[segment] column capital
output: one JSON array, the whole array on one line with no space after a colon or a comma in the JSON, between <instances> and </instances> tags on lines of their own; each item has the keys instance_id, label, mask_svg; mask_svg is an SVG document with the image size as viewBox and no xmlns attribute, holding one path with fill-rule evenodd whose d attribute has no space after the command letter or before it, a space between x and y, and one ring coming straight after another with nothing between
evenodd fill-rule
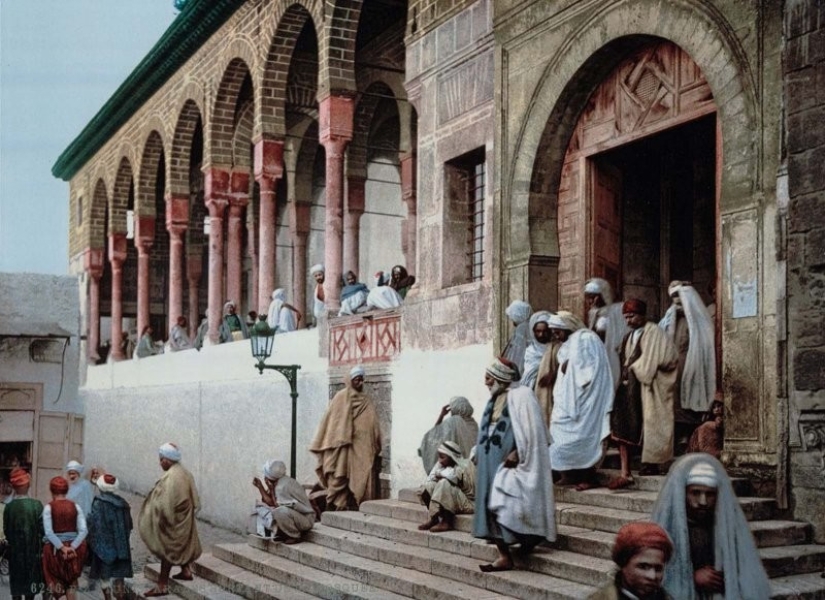
<instances>
[{"instance_id":1,"label":"column capital","mask_svg":"<svg viewBox=\"0 0 825 600\"><path fill-rule=\"evenodd\" d=\"M104 268L104 248L87 248L83 254L83 269L94 279L98 279L102 276Z\"/></svg>"},{"instance_id":2,"label":"column capital","mask_svg":"<svg viewBox=\"0 0 825 600\"><path fill-rule=\"evenodd\" d=\"M348 95L329 95L319 101L319 141L329 150L329 146L335 148L340 145L344 146L353 138L355 101L353 97Z\"/></svg>"},{"instance_id":3,"label":"column capital","mask_svg":"<svg viewBox=\"0 0 825 600\"><path fill-rule=\"evenodd\" d=\"M205 202L210 218L223 218L224 212L229 204L228 198L212 198Z\"/></svg>"},{"instance_id":4,"label":"column capital","mask_svg":"<svg viewBox=\"0 0 825 600\"><path fill-rule=\"evenodd\" d=\"M170 235L172 243L173 242L183 243L182 235L187 231L188 227L186 224L176 223L167 223L166 229Z\"/></svg>"},{"instance_id":5,"label":"column capital","mask_svg":"<svg viewBox=\"0 0 825 600\"><path fill-rule=\"evenodd\" d=\"M109 235L109 260L113 267L119 268L126 259L127 257L127 239L125 233L114 233Z\"/></svg>"},{"instance_id":6,"label":"column capital","mask_svg":"<svg viewBox=\"0 0 825 600\"><path fill-rule=\"evenodd\" d=\"M228 194L231 201L236 198L246 198L248 200L250 193L250 179L251 179L249 170L233 170L230 176Z\"/></svg>"},{"instance_id":7,"label":"column capital","mask_svg":"<svg viewBox=\"0 0 825 600\"><path fill-rule=\"evenodd\" d=\"M189 207L190 199L188 194L171 193L167 193L165 197L166 209L165 220L168 231L171 226L183 226L184 230L188 226L189 218Z\"/></svg>"},{"instance_id":8,"label":"column capital","mask_svg":"<svg viewBox=\"0 0 825 600\"><path fill-rule=\"evenodd\" d=\"M135 245L139 247L142 246L151 246L154 240L155 232L155 222L156 220L154 216L147 216L135 215Z\"/></svg>"},{"instance_id":9,"label":"column capital","mask_svg":"<svg viewBox=\"0 0 825 600\"><path fill-rule=\"evenodd\" d=\"M225 169L218 167L210 167L204 169L204 199L208 207L209 202L221 199L225 200L230 188L231 173L229 169Z\"/></svg>"},{"instance_id":10,"label":"column capital","mask_svg":"<svg viewBox=\"0 0 825 600\"><path fill-rule=\"evenodd\" d=\"M284 167L284 141L273 139L260 139L255 142L253 151L254 163L254 177L260 184L262 180L275 180L283 177Z\"/></svg>"}]
</instances>

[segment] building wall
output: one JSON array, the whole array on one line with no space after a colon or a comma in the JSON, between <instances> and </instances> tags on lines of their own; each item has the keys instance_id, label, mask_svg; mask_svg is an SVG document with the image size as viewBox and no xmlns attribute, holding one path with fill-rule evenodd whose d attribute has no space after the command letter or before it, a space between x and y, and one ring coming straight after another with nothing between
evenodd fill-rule
<instances>
[{"instance_id":1,"label":"building wall","mask_svg":"<svg viewBox=\"0 0 825 600\"><path fill-rule=\"evenodd\" d=\"M0 383L43 383L43 411L83 414L83 402L78 396L79 358L81 350L78 284L75 277L42 275L23 273L0 273L0 329L5 330L9 327L24 332L50 324L69 332L70 338L61 359L59 347L64 341L58 338L54 340L55 349L49 351L50 363L33 362L29 355L30 339L0 339Z\"/></svg>"},{"instance_id":2,"label":"building wall","mask_svg":"<svg viewBox=\"0 0 825 600\"><path fill-rule=\"evenodd\" d=\"M282 459L289 467L291 431L291 398L287 379L270 369L259 375L247 341L175 353L90 367L86 386L79 392L87 407L86 432L86 462L100 464L119 477L126 489L145 495L160 476L157 448L169 440L181 446L184 465L194 474L202 502L201 516L211 523L237 530L244 530L255 499L252 477L261 475L261 465L270 458ZM268 364L299 364L297 423L297 480L308 483L315 482L315 460L307 449L329 400L327 361L317 358L318 328L276 336L275 351Z\"/></svg>"},{"instance_id":3,"label":"building wall","mask_svg":"<svg viewBox=\"0 0 825 600\"><path fill-rule=\"evenodd\" d=\"M814 522L819 542L825 541L825 517L821 510L825 478L822 459L825 448L825 309L825 172L825 80L825 6L815 0L790 0L785 3L784 85L787 168L787 195L780 207L780 235L786 236L786 251L780 255L787 270L787 321L781 329L781 351L787 356L788 374L787 396L789 401L788 438L790 449L792 503L797 516Z\"/></svg>"}]
</instances>

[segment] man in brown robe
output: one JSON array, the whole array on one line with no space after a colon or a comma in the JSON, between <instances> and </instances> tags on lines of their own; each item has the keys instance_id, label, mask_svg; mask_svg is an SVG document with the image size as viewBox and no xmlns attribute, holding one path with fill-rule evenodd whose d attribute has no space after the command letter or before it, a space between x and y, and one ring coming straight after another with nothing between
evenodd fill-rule
<instances>
[{"instance_id":1,"label":"man in brown robe","mask_svg":"<svg viewBox=\"0 0 825 600\"><path fill-rule=\"evenodd\" d=\"M172 565L181 565L181 571L172 578L184 580L193 580L191 565L201 554L201 546L197 531L195 516L200 507L199 497L192 474L179 463L182 454L176 445L168 443L159 448L160 465L164 473L144 500L139 516L138 527L141 537L149 550L161 559L161 568L156 586L144 594L147 598L167 595L168 580Z\"/></svg>"},{"instance_id":2,"label":"man in brown robe","mask_svg":"<svg viewBox=\"0 0 825 600\"><path fill-rule=\"evenodd\" d=\"M361 502L377 497L377 487L374 475L374 463L382 447L377 413L373 402L363 391L365 373L363 367L357 366L352 369L346 386L333 397L320 423L310 449L318 458L317 474L321 485L326 491L326 505L328 510L340 510L357 509Z\"/></svg>"},{"instance_id":3,"label":"man in brown robe","mask_svg":"<svg viewBox=\"0 0 825 600\"><path fill-rule=\"evenodd\" d=\"M632 299L623 304L623 313L628 326L632 330L624 338L620 347L621 378L611 414L611 438L618 443L621 463L621 475L608 483L611 490L627 487L634 482L630 469L630 447L641 445L643 466L640 475L659 474L659 466L673 458L673 405L676 392L678 356L676 349L668 336L654 323L648 322L646 318L646 305L642 300Z\"/></svg>"}]
</instances>

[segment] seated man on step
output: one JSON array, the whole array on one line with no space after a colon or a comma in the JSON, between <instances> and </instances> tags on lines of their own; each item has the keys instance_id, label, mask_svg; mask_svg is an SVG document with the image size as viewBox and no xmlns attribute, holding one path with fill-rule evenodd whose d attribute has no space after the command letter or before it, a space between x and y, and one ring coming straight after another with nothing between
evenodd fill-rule
<instances>
[{"instance_id":1,"label":"seated man on step","mask_svg":"<svg viewBox=\"0 0 825 600\"><path fill-rule=\"evenodd\" d=\"M267 537L268 530L273 540L282 541L286 544L294 544L300 542L303 534L313 527L315 520L315 512L302 485L291 477L286 476L286 466L282 461L270 460L263 465L264 482L257 477L253 478L253 484L261 495L261 500L256 503L256 532L259 537Z\"/></svg>"},{"instance_id":2,"label":"seated man on step","mask_svg":"<svg viewBox=\"0 0 825 600\"><path fill-rule=\"evenodd\" d=\"M445 440L438 448L438 459L419 492L422 503L429 508L429 520L418 526L419 530L428 530L434 532L442 532L455 529L455 514L470 514L474 512L475 483L475 469L473 464L462 456L461 450L455 442Z\"/></svg>"}]
</instances>

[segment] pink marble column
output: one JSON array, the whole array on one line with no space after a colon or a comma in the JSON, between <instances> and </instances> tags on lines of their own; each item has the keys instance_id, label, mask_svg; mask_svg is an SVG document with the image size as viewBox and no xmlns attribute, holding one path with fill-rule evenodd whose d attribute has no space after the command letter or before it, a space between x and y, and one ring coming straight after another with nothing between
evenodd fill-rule
<instances>
[{"instance_id":1,"label":"pink marble column","mask_svg":"<svg viewBox=\"0 0 825 600\"><path fill-rule=\"evenodd\" d=\"M247 221L246 225L247 237L247 255L250 259L251 265L251 279L249 282L249 294L250 310L260 311L258 276L258 257L256 240L258 235L257 226L254 222L250 223L250 216L247 212Z\"/></svg>"},{"instance_id":2,"label":"pink marble column","mask_svg":"<svg viewBox=\"0 0 825 600\"><path fill-rule=\"evenodd\" d=\"M122 268L127 256L127 242L125 233L116 233L109 236L109 254L112 273L111 320L111 353L113 360L122 360L126 358L121 348L122 332Z\"/></svg>"},{"instance_id":3,"label":"pink marble column","mask_svg":"<svg viewBox=\"0 0 825 600\"><path fill-rule=\"evenodd\" d=\"M326 276L324 286L325 304L328 313L337 313L340 307L340 300L343 252L343 219L344 167L346 146L352 138L353 128L354 102L351 97L333 95L319 101L319 138L326 151L326 176L325 180L326 200L325 243L325 262Z\"/></svg>"},{"instance_id":4,"label":"pink marble column","mask_svg":"<svg viewBox=\"0 0 825 600\"><path fill-rule=\"evenodd\" d=\"M259 185L260 202L259 213L259 254L258 277L258 312L268 309L271 295L275 288L276 274L276 193L278 180L283 176L283 161L284 145L282 140L260 139L254 146L254 164L255 178Z\"/></svg>"},{"instance_id":5,"label":"pink marble column","mask_svg":"<svg viewBox=\"0 0 825 600\"><path fill-rule=\"evenodd\" d=\"M100 344L100 280L103 273L104 264L104 252L102 248L89 248L84 254L84 269L90 278L89 284L88 329L88 358L93 363L99 359L98 348Z\"/></svg>"},{"instance_id":6,"label":"pink marble column","mask_svg":"<svg viewBox=\"0 0 825 600\"><path fill-rule=\"evenodd\" d=\"M293 283L292 291L293 305L299 308L305 316L299 324L299 328L304 328L307 322L311 322L311 309L307 309L306 291L308 266L307 261L307 245L310 228L310 204L293 201L290 206L290 230L293 254Z\"/></svg>"},{"instance_id":7,"label":"pink marble column","mask_svg":"<svg viewBox=\"0 0 825 600\"><path fill-rule=\"evenodd\" d=\"M154 240L155 217L136 216L135 244L138 255L138 294L137 303L138 335L141 335L145 327L150 324L150 250Z\"/></svg>"},{"instance_id":8,"label":"pink marble column","mask_svg":"<svg viewBox=\"0 0 825 600\"><path fill-rule=\"evenodd\" d=\"M227 300L232 300L236 303L238 312L242 314L242 283L243 271L242 267L243 251L243 237L245 209L247 203L234 197L229 203L228 217L227 262L226 288Z\"/></svg>"},{"instance_id":9,"label":"pink marble column","mask_svg":"<svg viewBox=\"0 0 825 600\"><path fill-rule=\"evenodd\" d=\"M202 273L202 257L199 250L194 255L190 254L187 257L187 267L186 271L188 286L188 311L189 333L190 337L194 337L200 324L199 319L199 286Z\"/></svg>"},{"instance_id":10,"label":"pink marble column","mask_svg":"<svg viewBox=\"0 0 825 600\"><path fill-rule=\"evenodd\" d=\"M224 213L228 203L230 173L226 170L210 168L205 171L205 185L204 196L209 215L210 230L209 241L208 305L207 316L209 324L208 335L209 344L217 344L219 340L219 330L222 319L222 307L224 302L223 283L224 274L223 261L224 244L223 225Z\"/></svg>"},{"instance_id":11,"label":"pink marble column","mask_svg":"<svg viewBox=\"0 0 825 600\"><path fill-rule=\"evenodd\" d=\"M179 316L183 316L184 252L184 235L187 229L189 220L189 195L168 194L166 198L166 227L169 234L170 249L169 260L169 310L168 321L170 325L176 321Z\"/></svg>"},{"instance_id":12,"label":"pink marble column","mask_svg":"<svg viewBox=\"0 0 825 600\"><path fill-rule=\"evenodd\" d=\"M417 223L416 160L415 152L400 154L402 199L407 207L407 216L404 221L403 227L405 265L410 274L416 274L417 248Z\"/></svg>"},{"instance_id":13,"label":"pink marble column","mask_svg":"<svg viewBox=\"0 0 825 600\"><path fill-rule=\"evenodd\" d=\"M347 190L347 210L344 216L344 258L343 269L354 271L361 281L365 280L366 274L360 273L360 219L365 209L365 182L364 178L349 176Z\"/></svg>"}]
</instances>

